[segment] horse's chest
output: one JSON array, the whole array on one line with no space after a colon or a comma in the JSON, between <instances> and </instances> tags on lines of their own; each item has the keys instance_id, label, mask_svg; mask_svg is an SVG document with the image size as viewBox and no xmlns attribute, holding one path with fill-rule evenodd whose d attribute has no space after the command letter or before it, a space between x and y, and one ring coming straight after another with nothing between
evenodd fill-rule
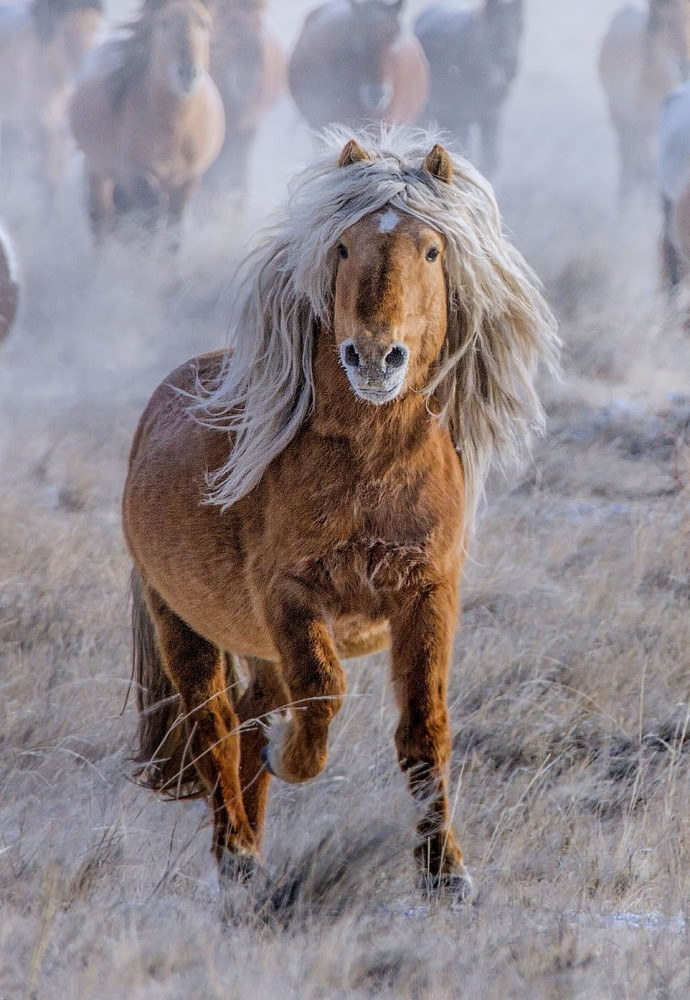
<instances>
[{"instance_id":1,"label":"horse's chest","mask_svg":"<svg viewBox=\"0 0 690 1000\"><path fill-rule=\"evenodd\" d=\"M392 495L375 484L352 491L346 498L324 495L317 499L311 511L305 510L285 529L284 538L293 573L322 594L329 595L335 607L356 611L384 604L388 598L410 587L416 587L425 575L429 562L434 519L416 505L406 491Z\"/></svg>"},{"instance_id":2,"label":"horse's chest","mask_svg":"<svg viewBox=\"0 0 690 1000\"><path fill-rule=\"evenodd\" d=\"M373 602L375 605L404 590L418 586L425 574L428 558L424 545L408 542L396 542L383 538L354 538L336 545L331 551L321 553L318 557L306 557L299 568L299 575L311 585L328 594L340 605L349 610L362 610Z\"/></svg>"}]
</instances>

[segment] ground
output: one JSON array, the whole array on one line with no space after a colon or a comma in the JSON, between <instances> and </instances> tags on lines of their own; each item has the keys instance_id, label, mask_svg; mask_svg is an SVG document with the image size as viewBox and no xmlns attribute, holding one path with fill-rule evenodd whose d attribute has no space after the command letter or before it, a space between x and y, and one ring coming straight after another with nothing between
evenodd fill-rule
<instances>
[{"instance_id":1,"label":"ground","mask_svg":"<svg viewBox=\"0 0 690 1000\"><path fill-rule=\"evenodd\" d=\"M263 877L219 895L203 802L164 803L131 781L136 711L129 697L128 562L120 530L119 502L131 434L151 389L180 360L224 343L224 303L235 265L264 210L283 196L286 177L309 158L309 140L286 99L265 123L254 151L250 203L243 222L197 201L174 276L148 256L115 249L95 258L83 218L78 159L71 166L54 215L44 218L31 185L15 175L0 188L0 213L14 236L23 279L22 315L0 352L0 600L2 715L0 734L0 996L8 1000L71 998L299 1000L340 997L681 1000L690 994L689 688L690 684L690 346L682 303L670 308L658 290L659 214L654 197L619 214L615 197L615 149L594 70L597 44L616 5L612 0L528 0L520 75L506 111L503 164L495 185L507 225L544 282L565 342L563 379L540 384L549 414L548 432L521 468L492 478L466 572L450 692L454 818L478 891L470 906L423 900L410 862L414 813L391 744L395 721L384 656L349 662L349 696L333 728L329 764L322 776L300 788L273 783ZM270 4L275 22L291 38L308 3Z\"/></svg>"}]
</instances>

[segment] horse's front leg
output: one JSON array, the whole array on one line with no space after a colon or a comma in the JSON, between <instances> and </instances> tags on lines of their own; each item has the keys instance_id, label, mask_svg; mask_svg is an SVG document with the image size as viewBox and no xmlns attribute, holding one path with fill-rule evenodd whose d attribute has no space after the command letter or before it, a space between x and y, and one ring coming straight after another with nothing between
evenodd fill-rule
<instances>
[{"instance_id":1,"label":"horse's front leg","mask_svg":"<svg viewBox=\"0 0 690 1000\"><path fill-rule=\"evenodd\" d=\"M403 602L391 621L393 682L400 711L395 743L401 769L406 773L411 791L422 810L418 825L419 841L415 850L415 856L423 874L425 888L432 891L446 888L465 898L471 889L471 882L463 864L462 852L451 826L448 801L448 771L451 743L446 697L448 675L458 609L456 585L435 583Z\"/></svg>"},{"instance_id":2,"label":"horse's front leg","mask_svg":"<svg viewBox=\"0 0 690 1000\"><path fill-rule=\"evenodd\" d=\"M273 726L269 735L269 743L263 753L264 761L270 772L288 782L301 782L311 779L323 770L327 757L327 740L330 721L340 708L346 688L344 673L339 663L323 610L315 594L298 580L288 578L273 588L268 601L267 623L282 662L283 679L290 694L290 714L287 721Z\"/></svg>"}]
</instances>

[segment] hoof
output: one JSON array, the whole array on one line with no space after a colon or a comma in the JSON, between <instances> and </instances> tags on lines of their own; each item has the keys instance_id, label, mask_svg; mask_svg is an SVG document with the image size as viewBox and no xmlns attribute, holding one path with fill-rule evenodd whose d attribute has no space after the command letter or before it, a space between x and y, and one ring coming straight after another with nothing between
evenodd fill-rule
<instances>
[{"instance_id":1,"label":"hoof","mask_svg":"<svg viewBox=\"0 0 690 1000\"><path fill-rule=\"evenodd\" d=\"M250 852L232 852L225 849L218 861L218 872L221 885L246 883L255 876L257 872L261 871L262 867L256 855Z\"/></svg>"},{"instance_id":2,"label":"hoof","mask_svg":"<svg viewBox=\"0 0 690 1000\"><path fill-rule=\"evenodd\" d=\"M437 874L423 873L422 878L422 887L423 895L427 898L440 898L445 897L456 902L471 902L475 892L473 882L467 871L463 869L459 871Z\"/></svg>"}]
</instances>

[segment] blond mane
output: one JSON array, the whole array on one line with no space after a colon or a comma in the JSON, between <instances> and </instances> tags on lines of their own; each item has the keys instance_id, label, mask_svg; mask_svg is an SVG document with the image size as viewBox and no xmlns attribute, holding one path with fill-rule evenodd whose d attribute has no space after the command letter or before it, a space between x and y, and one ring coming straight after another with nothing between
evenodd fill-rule
<instances>
[{"instance_id":1,"label":"blond mane","mask_svg":"<svg viewBox=\"0 0 690 1000\"><path fill-rule=\"evenodd\" d=\"M359 134L334 129L326 136L330 151L294 180L285 209L262 232L259 242L243 264L231 318L231 346L216 384L198 386L191 406L198 420L234 435L228 463L208 473L207 501L227 509L256 486L270 462L286 448L311 412L314 391L312 365L316 328L332 329L337 242L345 229L386 205L409 214L442 233L447 242L445 262L449 309L448 333L442 353L426 391L432 409L449 431L463 463L466 484L468 519L471 525L493 456L503 463L516 457L529 440L531 432L543 428L544 414L533 384L539 360L555 371L560 343L554 319L542 295L538 279L504 234L493 193L487 181L465 160L453 155L453 180L447 185L419 169L435 139L417 130L397 128ZM338 168L338 154L347 140L355 136L373 159Z\"/></svg>"}]
</instances>

